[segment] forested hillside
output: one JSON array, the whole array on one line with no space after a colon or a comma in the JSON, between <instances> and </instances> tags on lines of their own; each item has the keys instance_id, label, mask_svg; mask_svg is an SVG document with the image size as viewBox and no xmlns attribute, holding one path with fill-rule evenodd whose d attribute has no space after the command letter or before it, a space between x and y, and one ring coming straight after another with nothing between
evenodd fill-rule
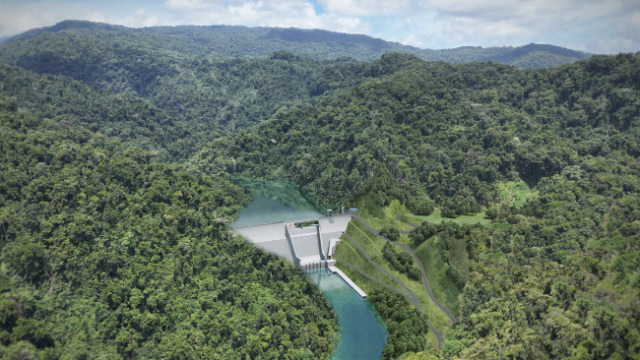
<instances>
[{"instance_id":1,"label":"forested hillside","mask_svg":"<svg viewBox=\"0 0 640 360\"><path fill-rule=\"evenodd\" d=\"M178 166L160 163L148 152L123 146L113 140L67 124L37 117L24 110L18 111L15 101L0 99L0 355L4 359L112 358L152 358L156 359L221 358L229 359L260 358L324 358L331 352L336 340L336 324L327 301L294 266L271 256L231 234L224 225L249 198L245 191L224 179L195 175Z\"/></svg>"},{"instance_id":2,"label":"forested hillside","mask_svg":"<svg viewBox=\"0 0 640 360\"><path fill-rule=\"evenodd\" d=\"M361 204L380 216L402 209L417 226L390 218L401 230L386 225L382 233L410 244L418 255L437 254L427 269L441 271L456 295L446 299L458 319L446 332L441 352L434 347L403 358L635 359L640 355L640 55L599 56L549 69L522 69L493 62L456 64L423 61L417 48L413 55L386 52L400 49L376 39L324 32L289 29L222 27L189 27L134 29L84 22L65 22L50 28L35 30L2 42L0 51L0 357L171 358L327 358L336 341L336 322L326 300L293 266L268 255L230 234L226 224L249 199L246 191L231 183L230 178L290 180L331 209ZM455 62L492 59L494 52L520 66L535 66L553 54L566 63L581 58L569 50L530 44L522 48L461 48L455 53L439 52L437 59ZM411 261L403 261L395 270L416 280L419 276ZM456 224L462 214L481 218L483 225ZM387 259L409 258L387 246ZM399 323L393 320L393 334L402 334Z\"/></svg>"},{"instance_id":3,"label":"forested hillside","mask_svg":"<svg viewBox=\"0 0 640 360\"><path fill-rule=\"evenodd\" d=\"M132 29L119 26L76 21L67 21L49 28L38 29L19 35L0 45L0 63L18 66L39 74L58 75L41 79L23 71L3 67L2 95L16 98L19 106L28 106L49 117L80 111L85 112L81 117L96 130L159 153L167 159L183 161L209 141L227 132L250 127L269 118L280 109L311 102L320 96L356 85L369 78L381 75L369 63L359 62L353 58L372 60L389 51L408 51L424 58L455 62L466 62L474 60L516 62L529 65L548 59L554 64L570 62L587 57L566 49L545 45L529 45L519 48L459 48L455 54L444 52L440 55L424 56L416 49L362 36L339 34L316 30L227 27L183 27ZM237 53L224 46L259 52L248 54ZM359 48L369 49L366 56L359 56ZM74 84L64 77L75 79L85 85ZM65 104L68 97L74 104ZM123 124L132 129L129 134Z\"/></svg>"},{"instance_id":4,"label":"forested hillside","mask_svg":"<svg viewBox=\"0 0 640 360\"><path fill-rule=\"evenodd\" d=\"M407 192L408 200L429 196L441 206L454 208L458 214L497 202L497 194L492 184L499 181L521 179L532 184L601 151L628 150L635 156L635 127L640 107L637 93L639 72L637 56L597 57L585 62L549 70L524 71L498 64L449 65L442 63L427 63L408 55L390 54L371 64L371 71L381 75L356 87L322 99L318 103L280 112L272 119L250 130L216 140L193 159L194 166L208 169L223 167L230 172L291 179L319 197L319 201L334 207L363 190L377 163L384 163Z\"/></svg>"},{"instance_id":5,"label":"forested hillside","mask_svg":"<svg viewBox=\"0 0 640 360\"><path fill-rule=\"evenodd\" d=\"M493 224L452 235L471 262L463 275L467 280L459 304L461 321L447 337L441 356L465 358L606 358L639 356L640 246L640 59L639 55L599 56L587 61L548 70L525 71L497 64L452 65L426 62L406 55L388 54L371 65L385 75L309 105L281 112L253 129L216 140L192 160L191 167L208 172L223 170L238 174L270 178L287 178L301 185L329 207L347 206L367 191L381 208L398 198L415 213L429 213L435 207L448 216L475 213L486 207ZM438 231L416 238L415 247ZM531 192L531 196L517 198L521 191Z\"/></svg>"},{"instance_id":6,"label":"forested hillside","mask_svg":"<svg viewBox=\"0 0 640 360\"><path fill-rule=\"evenodd\" d=\"M93 62L82 63L84 67L94 66L102 61L100 54L88 50L105 42L116 45L110 52L124 52L133 57L151 55L155 59L171 54L180 58L186 56L207 57L221 60L258 58L265 57L276 51L285 51L320 61L347 57L362 61L372 61L389 52L412 54L426 61L443 61L451 63L460 63L472 61L492 61L524 68L538 68L555 66L586 59L592 55L551 45L533 44L517 47L508 46L483 48L479 47L465 47L437 50L416 48L363 35L346 34L319 30L262 27L250 28L239 26L197 26L155 27L136 29L83 21L65 21L51 27L32 30L9 39L1 46L0 57L2 61L27 67L34 61L42 60L42 56L33 52L29 47L57 43L72 43L73 47L65 50L48 46L48 56L54 55L51 65L55 67L68 60L55 56L59 52L79 50L92 57ZM147 63L148 69L157 71L156 63ZM83 43L82 39L88 39L88 43Z\"/></svg>"},{"instance_id":7,"label":"forested hillside","mask_svg":"<svg viewBox=\"0 0 640 360\"><path fill-rule=\"evenodd\" d=\"M94 89L90 86L65 76L55 75L40 75L18 67L0 64L0 95L12 100L18 109L28 109L38 116L51 119L57 123L99 132L107 136L119 139L124 144L143 148L164 161L183 160L196 149L199 139L207 138L210 132L218 135L215 131L181 121L171 116L165 111L136 96L124 96Z\"/></svg>"},{"instance_id":8,"label":"forested hillside","mask_svg":"<svg viewBox=\"0 0 640 360\"><path fill-rule=\"evenodd\" d=\"M0 64L0 95L14 98L19 106L33 109L40 115L60 121L71 122L101 133L119 138L123 142L150 150L166 160L184 161L208 142L227 132L248 127L267 119L278 110L297 104L306 103L323 94L359 83L371 75L364 73L368 65L351 60L319 62L294 56L290 53L278 52L265 59L212 62L205 60L181 61L181 70L167 75L157 75L152 82L145 85L146 91L138 92L142 85L136 83L136 74L146 73L147 69L137 68L128 71L124 70L116 77L110 77L109 71L93 68L87 73L78 72L75 64L90 60L70 54L64 55L76 59L58 69L48 68L49 60L45 59L36 68L43 76L21 68ZM123 57L122 61L137 63L135 59Z\"/></svg>"}]
</instances>

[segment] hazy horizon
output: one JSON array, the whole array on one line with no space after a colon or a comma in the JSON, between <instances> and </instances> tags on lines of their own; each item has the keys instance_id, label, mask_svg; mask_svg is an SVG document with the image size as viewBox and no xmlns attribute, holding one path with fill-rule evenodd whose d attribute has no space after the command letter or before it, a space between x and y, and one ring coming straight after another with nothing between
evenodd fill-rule
<instances>
[{"instance_id":1,"label":"hazy horizon","mask_svg":"<svg viewBox=\"0 0 640 360\"><path fill-rule=\"evenodd\" d=\"M10 37L29 30L53 25L65 20L86 20L137 28L156 26L201 25L231 25L318 29L353 34L360 34L426 49L447 49L468 46L492 47L497 46L520 46L532 43L553 45L592 53L609 54L640 51L640 4L633 0L608 0L604 2L572 0L561 1L541 0L519 0L506 3L494 0L479 2L472 0L282 0L135 0L98 1L54 0L0 0L0 37Z\"/></svg>"}]
</instances>

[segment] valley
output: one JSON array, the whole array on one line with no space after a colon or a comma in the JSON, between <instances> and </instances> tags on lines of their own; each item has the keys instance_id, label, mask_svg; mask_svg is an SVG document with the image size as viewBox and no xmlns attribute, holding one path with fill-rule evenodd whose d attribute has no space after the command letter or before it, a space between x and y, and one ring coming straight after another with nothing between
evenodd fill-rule
<instances>
[{"instance_id":1,"label":"valley","mask_svg":"<svg viewBox=\"0 0 640 360\"><path fill-rule=\"evenodd\" d=\"M314 205L306 201L300 191L289 184L263 181L250 181L254 197L251 204L240 212L238 218L232 225L233 230L261 248L300 267L305 273L323 292L331 304L339 324L339 337L337 345L331 357L332 360L362 359L380 358L387 338L386 326L372 308L374 307L368 300L364 299L338 275L329 270L329 266L326 261L312 268L300 262L298 258L300 249L291 244L291 236L286 238L283 229L294 221L318 219L321 213L308 210ZM334 236L341 236L333 232L328 238L325 230L320 235L325 242ZM269 240L269 236L281 239L282 244L272 245L279 240ZM325 217L319 221L329 225L330 218ZM270 198L260 197L256 193L271 194Z\"/></svg>"},{"instance_id":2,"label":"valley","mask_svg":"<svg viewBox=\"0 0 640 360\"><path fill-rule=\"evenodd\" d=\"M318 31L231 27L163 27L139 29L71 20L1 41L0 45L0 358L328 359L377 357L406 360L511 358L524 359L633 359L640 356L640 58L639 54L581 56L552 47L537 48L535 56L495 62L513 55L481 58L500 52L494 48L432 52L356 36ZM334 275L320 270L307 275L290 259L276 257L233 232L233 228L277 221L298 221L341 209L358 209L335 251L336 266L369 296L364 303ZM362 337L345 326L346 322L375 332L369 351L357 355ZM347 335L355 335L350 351L342 348ZM540 58L548 65L516 67ZM359 306L359 313L350 314L347 306Z\"/></svg>"}]
</instances>

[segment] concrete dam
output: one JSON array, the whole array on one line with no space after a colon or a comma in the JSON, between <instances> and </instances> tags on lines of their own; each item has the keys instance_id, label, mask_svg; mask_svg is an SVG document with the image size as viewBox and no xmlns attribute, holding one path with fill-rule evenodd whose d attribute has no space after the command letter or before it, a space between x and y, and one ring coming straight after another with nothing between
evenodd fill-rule
<instances>
[{"instance_id":1,"label":"concrete dam","mask_svg":"<svg viewBox=\"0 0 640 360\"><path fill-rule=\"evenodd\" d=\"M350 213L330 216L321 217L316 220L283 221L266 224L237 227L232 229L238 234L265 250L275 255L288 260L304 270L312 270L326 268L342 277L363 299L367 295L341 271L335 267L335 260L331 259L336 246L340 242L339 238L345 233L352 216Z\"/></svg>"}]
</instances>

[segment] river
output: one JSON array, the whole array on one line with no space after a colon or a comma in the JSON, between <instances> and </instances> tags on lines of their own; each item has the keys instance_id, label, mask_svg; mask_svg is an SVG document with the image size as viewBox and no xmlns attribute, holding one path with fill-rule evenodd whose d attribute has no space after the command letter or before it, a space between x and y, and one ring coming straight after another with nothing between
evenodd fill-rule
<instances>
[{"instance_id":1,"label":"river","mask_svg":"<svg viewBox=\"0 0 640 360\"><path fill-rule=\"evenodd\" d=\"M316 284L328 299L337 317L339 325L339 341L331 360L369 360L381 358L382 350L386 343L387 332L384 325L369 300L360 298L340 277L325 269L307 272L310 280ZM278 183L262 183L256 192L256 185L249 187L253 194L253 200L251 204L240 212L238 219L230 226L235 227L262 224L279 221L302 220L317 217L321 214L317 208L308 202L307 197L290 185Z\"/></svg>"}]
</instances>

